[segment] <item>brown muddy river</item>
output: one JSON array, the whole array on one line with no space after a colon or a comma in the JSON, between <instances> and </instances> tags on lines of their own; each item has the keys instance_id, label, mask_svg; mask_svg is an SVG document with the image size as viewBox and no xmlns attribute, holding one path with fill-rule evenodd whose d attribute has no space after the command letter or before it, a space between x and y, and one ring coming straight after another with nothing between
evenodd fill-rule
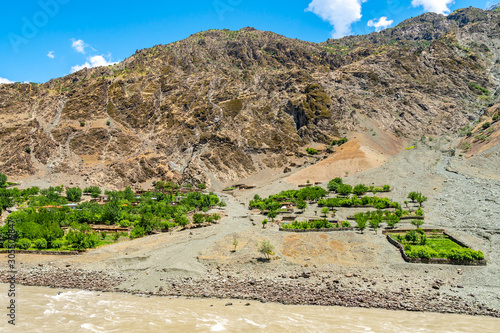
<instances>
[{"instance_id":1,"label":"brown muddy river","mask_svg":"<svg viewBox=\"0 0 500 333\"><path fill-rule=\"evenodd\" d=\"M108 293L34 287L17 286L16 309L16 326L8 325L7 308L9 301L6 284L0 284L0 302L3 313L1 317L0 332L172 332L341 332L500 332L500 319L459 315L394 311L375 309L313 306L300 306L239 300L197 299L154 297L145 297L116 293ZM232 306L225 305L232 302Z\"/></svg>"}]
</instances>

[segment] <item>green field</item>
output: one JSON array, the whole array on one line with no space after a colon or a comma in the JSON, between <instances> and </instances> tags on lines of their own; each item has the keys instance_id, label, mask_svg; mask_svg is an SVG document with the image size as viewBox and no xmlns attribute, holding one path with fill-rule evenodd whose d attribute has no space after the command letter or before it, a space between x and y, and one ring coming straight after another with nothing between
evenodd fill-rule
<instances>
[{"instance_id":1,"label":"green field","mask_svg":"<svg viewBox=\"0 0 500 333\"><path fill-rule=\"evenodd\" d=\"M481 251L477 251L461 246L452 240L447 235L441 234L425 233L421 230L412 230L404 234L398 234L396 233L390 234L390 237L402 244L404 248L406 255L411 258L442 258L454 260L480 260L484 259L484 255Z\"/></svg>"}]
</instances>

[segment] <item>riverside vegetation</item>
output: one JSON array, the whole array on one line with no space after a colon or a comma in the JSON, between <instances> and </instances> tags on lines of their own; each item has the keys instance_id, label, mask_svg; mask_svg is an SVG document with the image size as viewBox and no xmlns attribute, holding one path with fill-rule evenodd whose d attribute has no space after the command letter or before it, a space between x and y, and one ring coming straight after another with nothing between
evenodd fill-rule
<instances>
[{"instance_id":1,"label":"riverside vegetation","mask_svg":"<svg viewBox=\"0 0 500 333\"><path fill-rule=\"evenodd\" d=\"M169 183L157 182L154 190L137 195L128 187L122 191L105 191L108 202L81 202L82 193L88 193L95 198L100 197L101 189L95 186L83 190L77 187L67 188L63 196L64 186L59 186L42 189L34 187L25 190L0 188L0 211L15 206L20 209L8 215L5 226L0 227L0 246L7 248L9 226L14 225L16 244L17 249L60 250L81 250L115 242L120 236L125 237L136 238L156 232L167 231L178 226L183 227L191 223L196 224L217 222L221 217L218 213L210 214L206 213L213 207L226 205L214 193L188 192L181 195L179 186ZM107 233L94 231L92 225L99 224L131 229L130 233L124 232ZM72 206L67 202L78 202Z\"/></svg>"}]
</instances>

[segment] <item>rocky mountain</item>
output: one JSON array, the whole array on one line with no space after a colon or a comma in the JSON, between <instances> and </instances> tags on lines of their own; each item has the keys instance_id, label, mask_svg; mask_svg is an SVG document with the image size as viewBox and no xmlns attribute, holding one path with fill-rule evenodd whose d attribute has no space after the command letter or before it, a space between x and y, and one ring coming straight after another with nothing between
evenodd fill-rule
<instances>
[{"instance_id":1,"label":"rocky mountain","mask_svg":"<svg viewBox=\"0 0 500 333\"><path fill-rule=\"evenodd\" d=\"M329 144L331 140L352 132L369 130L365 125L367 118L380 130L402 138L418 138L422 135L455 135L489 111L494 114L500 80L500 12L466 8L446 16L428 13L405 21L393 28L363 36L353 36L317 44L288 38L274 33L245 28L238 31L211 30L195 34L184 40L141 50L115 66L87 69L41 84L0 84L0 171L14 177L75 177L89 184L104 184L109 188L140 184L151 179L214 183L224 183L246 177L264 168L286 168L312 144Z\"/></svg>"}]
</instances>

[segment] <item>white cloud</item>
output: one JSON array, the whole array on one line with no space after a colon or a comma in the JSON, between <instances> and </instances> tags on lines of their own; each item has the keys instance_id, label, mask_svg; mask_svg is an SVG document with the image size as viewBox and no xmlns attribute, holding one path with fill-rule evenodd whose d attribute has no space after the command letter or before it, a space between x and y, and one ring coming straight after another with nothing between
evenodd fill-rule
<instances>
[{"instance_id":1,"label":"white cloud","mask_svg":"<svg viewBox=\"0 0 500 333\"><path fill-rule=\"evenodd\" d=\"M50 59L54 59L55 58L54 51L49 51L47 55L47 57L52 58Z\"/></svg>"},{"instance_id":2,"label":"white cloud","mask_svg":"<svg viewBox=\"0 0 500 333\"><path fill-rule=\"evenodd\" d=\"M15 83L7 79L0 77L0 84L4 84Z\"/></svg>"},{"instance_id":3,"label":"white cloud","mask_svg":"<svg viewBox=\"0 0 500 333\"><path fill-rule=\"evenodd\" d=\"M393 20L387 20L387 17L383 16L379 18L378 21L375 19L369 20L367 24L370 27L374 27L376 31L380 31L387 28L393 24Z\"/></svg>"},{"instance_id":4,"label":"white cloud","mask_svg":"<svg viewBox=\"0 0 500 333\"><path fill-rule=\"evenodd\" d=\"M85 49L88 45L84 43L84 41L80 39L81 40L78 40L72 39L72 48L76 51L80 53L85 54Z\"/></svg>"},{"instance_id":5,"label":"white cloud","mask_svg":"<svg viewBox=\"0 0 500 333\"><path fill-rule=\"evenodd\" d=\"M100 55L95 55L97 56L92 56L87 58L87 60L84 64L72 66L71 70L71 74L72 73L76 72L84 68L91 68L95 67L113 65L117 63L118 62L112 62L108 60L106 60L104 56ZM111 59L111 56L107 57Z\"/></svg>"},{"instance_id":6,"label":"white cloud","mask_svg":"<svg viewBox=\"0 0 500 333\"><path fill-rule=\"evenodd\" d=\"M361 4L367 0L312 0L306 11L311 12L317 15L325 21L329 22L334 28L332 35L333 38L339 38L351 34L351 25L361 19Z\"/></svg>"},{"instance_id":7,"label":"white cloud","mask_svg":"<svg viewBox=\"0 0 500 333\"><path fill-rule=\"evenodd\" d=\"M454 3L454 0L412 0L412 5L413 7L417 7L421 6L423 7L425 11L438 13L439 14L447 14L451 11L450 10L449 6Z\"/></svg>"}]
</instances>

